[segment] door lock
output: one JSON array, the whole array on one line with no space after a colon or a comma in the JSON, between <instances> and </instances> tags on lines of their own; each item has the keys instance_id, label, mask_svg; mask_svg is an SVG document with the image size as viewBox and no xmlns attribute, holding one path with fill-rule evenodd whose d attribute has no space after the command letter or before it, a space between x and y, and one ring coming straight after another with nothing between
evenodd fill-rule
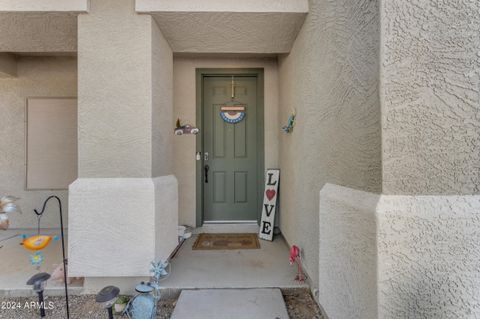
<instances>
[{"instance_id":1,"label":"door lock","mask_svg":"<svg viewBox=\"0 0 480 319\"><path fill-rule=\"evenodd\" d=\"M210 153L206 152L204 154L204 161L208 161L209 159L209 154Z\"/></svg>"}]
</instances>

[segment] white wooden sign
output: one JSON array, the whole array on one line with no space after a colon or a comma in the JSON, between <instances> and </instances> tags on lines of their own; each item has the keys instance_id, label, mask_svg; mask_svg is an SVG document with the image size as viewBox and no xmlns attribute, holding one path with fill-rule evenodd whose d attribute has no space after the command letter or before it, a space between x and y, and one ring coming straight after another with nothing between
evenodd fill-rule
<instances>
[{"instance_id":1,"label":"white wooden sign","mask_svg":"<svg viewBox=\"0 0 480 319\"><path fill-rule=\"evenodd\" d=\"M260 225L259 238L266 240L273 241L273 233L275 216L277 205L278 191L280 172L280 170L276 169L268 169L266 173L264 198L262 210L262 216Z\"/></svg>"}]
</instances>

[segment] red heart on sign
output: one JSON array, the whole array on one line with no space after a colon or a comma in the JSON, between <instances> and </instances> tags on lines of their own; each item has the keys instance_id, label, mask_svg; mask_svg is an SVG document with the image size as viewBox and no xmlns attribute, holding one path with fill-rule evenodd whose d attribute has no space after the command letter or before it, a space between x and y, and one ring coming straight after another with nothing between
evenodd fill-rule
<instances>
[{"instance_id":1,"label":"red heart on sign","mask_svg":"<svg viewBox=\"0 0 480 319\"><path fill-rule=\"evenodd\" d=\"M269 189L270 190L266 190L266 195L269 201L270 201L275 197L276 193L276 191L275 190Z\"/></svg>"}]
</instances>

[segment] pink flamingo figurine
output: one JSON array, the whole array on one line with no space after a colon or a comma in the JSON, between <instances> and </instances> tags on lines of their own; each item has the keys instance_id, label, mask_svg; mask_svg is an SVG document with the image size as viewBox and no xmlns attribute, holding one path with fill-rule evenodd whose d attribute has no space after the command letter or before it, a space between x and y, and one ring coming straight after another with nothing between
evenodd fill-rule
<instances>
[{"instance_id":1,"label":"pink flamingo figurine","mask_svg":"<svg viewBox=\"0 0 480 319\"><path fill-rule=\"evenodd\" d=\"M297 270L298 268L297 275L295 276L295 280L299 282L305 282L306 278L305 273L304 275L301 263L301 251L299 247L295 245L293 245L290 250L290 258L289 256L290 265L293 265L293 263L297 263Z\"/></svg>"}]
</instances>

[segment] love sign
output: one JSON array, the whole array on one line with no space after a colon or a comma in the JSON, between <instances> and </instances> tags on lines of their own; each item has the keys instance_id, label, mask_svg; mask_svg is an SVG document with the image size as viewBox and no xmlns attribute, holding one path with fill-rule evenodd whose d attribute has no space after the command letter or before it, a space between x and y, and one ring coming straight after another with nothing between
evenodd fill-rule
<instances>
[{"instance_id":1,"label":"love sign","mask_svg":"<svg viewBox=\"0 0 480 319\"><path fill-rule=\"evenodd\" d=\"M262 210L262 216L260 225L259 238L266 240L272 241L273 237L273 233L275 216L277 204L278 192L280 170L276 169L268 169L266 173L264 198Z\"/></svg>"}]
</instances>

